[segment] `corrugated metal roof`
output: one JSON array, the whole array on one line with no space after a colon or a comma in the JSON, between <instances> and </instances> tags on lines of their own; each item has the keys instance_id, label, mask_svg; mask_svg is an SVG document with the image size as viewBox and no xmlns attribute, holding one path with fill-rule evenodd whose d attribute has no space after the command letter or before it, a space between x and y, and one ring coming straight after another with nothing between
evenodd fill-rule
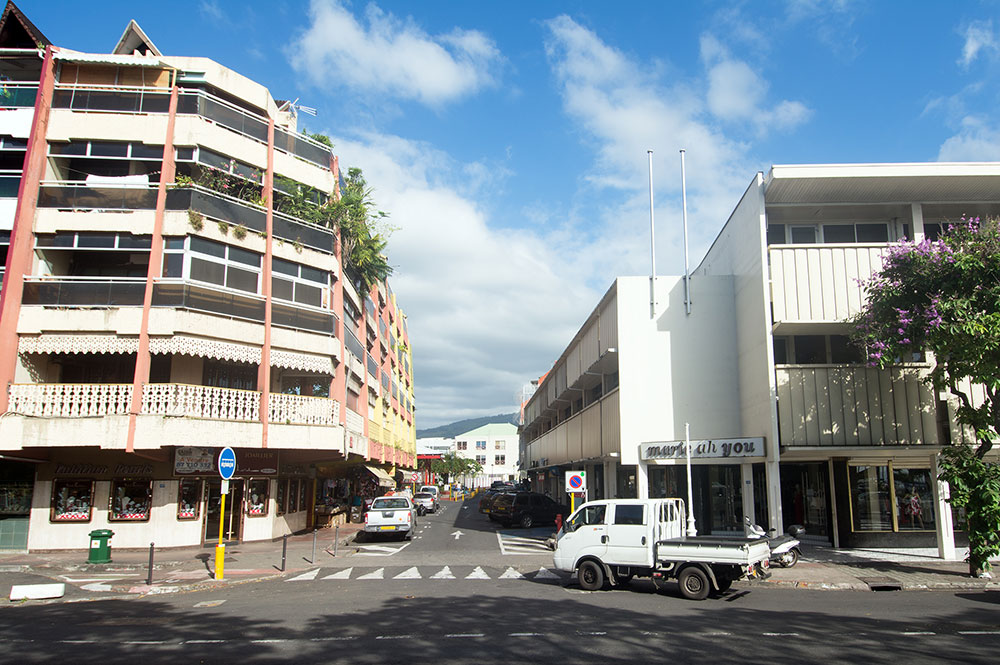
<instances>
[{"instance_id":1,"label":"corrugated metal roof","mask_svg":"<svg viewBox=\"0 0 1000 665\"><path fill-rule=\"evenodd\" d=\"M70 62L78 62L125 66L139 66L169 68L169 66L156 56L119 55L113 54L92 54L60 50L53 55L55 59Z\"/></svg>"}]
</instances>

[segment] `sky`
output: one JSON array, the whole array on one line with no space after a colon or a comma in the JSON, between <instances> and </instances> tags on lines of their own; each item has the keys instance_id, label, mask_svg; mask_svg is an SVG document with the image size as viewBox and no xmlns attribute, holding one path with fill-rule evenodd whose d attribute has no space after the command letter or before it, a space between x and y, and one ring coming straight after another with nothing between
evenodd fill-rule
<instances>
[{"instance_id":1,"label":"sky","mask_svg":"<svg viewBox=\"0 0 1000 665\"><path fill-rule=\"evenodd\" d=\"M392 287L407 318L413 353L417 427L427 428L465 418L516 411L524 385L548 371L617 276L650 274L648 154L652 149L657 274L682 274L680 150L685 150L691 264L696 266L756 173L776 164L955 161L998 161L1000 155L1000 0L938 1L772 0L768 2L485 2L183 0L167 3L19 0L18 7L59 47L108 53L133 18L164 54L209 57L268 87L276 99L294 99L317 110L317 116L300 115L300 128L330 135L342 167L360 166L394 229L388 245Z\"/></svg>"}]
</instances>

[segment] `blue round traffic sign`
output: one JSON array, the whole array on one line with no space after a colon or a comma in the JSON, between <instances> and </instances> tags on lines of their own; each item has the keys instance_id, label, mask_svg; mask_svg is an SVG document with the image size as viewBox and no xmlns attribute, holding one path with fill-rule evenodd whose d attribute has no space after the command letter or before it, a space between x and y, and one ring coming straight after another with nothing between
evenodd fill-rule
<instances>
[{"instance_id":1,"label":"blue round traffic sign","mask_svg":"<svg viewBox=\"0 0 1000 665\"><path fill-rule=\"evenodd\" d=\"M583 482L582 477L578 475L575 475L570 478L569 482L570 486L574 489L581 489Z\"/></svg>"},{"instance_id":2,"label":"blue round traffic sign","mask_svg":"<svg viewBox=\"0 0 1000 665\"><path fill-rule=\"evenodd\" d=\"M227 480L232 478L236 470L236 456L234 451L231 447L226 447L220 452L218 460L218 469L222 479Z\"/></svg>"}]
</instances>

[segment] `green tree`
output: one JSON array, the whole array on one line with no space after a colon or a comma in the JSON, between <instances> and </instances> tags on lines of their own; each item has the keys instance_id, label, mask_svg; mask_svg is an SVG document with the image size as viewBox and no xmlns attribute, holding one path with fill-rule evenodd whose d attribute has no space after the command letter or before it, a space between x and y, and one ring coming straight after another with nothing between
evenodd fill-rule
<instances>
[{"instance_id":1,"label":"green tree","mask_svg":"<svg viewBox=\"0 0 1000 665\"><path fill-rule=\"evenodd\" d=\"M372 197L374 191L368 185L360 168L350 167L339 200L331 201L331 220L341 231L342 254L346 268L359 283L366 294L374 284L384 281L393 271L384 253L388 236L393 229L386 222L389 213L378 210Z\"/></svg>"},{"instance_id":2,"label":"green tree","mask_svg":"<svg viewBox=\"0 0 1000 665\"><path fill-rule=\"evenodd\" d=\"M975 432L976 446L957 444L942 449L940 478L951 484L951 504L965 509L970 546L969 565L972 576L989 576L990 558L1000 552L1000 467L985 460L1000 432L1000 228L997 220L964 219L952 225L936 240L896 243L889 248L882 270L865 283L868 299L862 312L853 321L855 339L867 352L870 364L885 368L914 353L929 351L934 363L927 380L937 392L947 391L959 401L955 419Z\"/></svg>"},{"instance_id":3,"label":"green tree","mask_svg":"<svg viewBox=\"0 0 1000 665\"><path fill-rule=\"evenodd\" d=\"M433 461L431 467L432 472L439 475L446 475L451 482L454 478L467 475L472 476L479 474L482 469L482 465L475 460L458 456L456 452L449 452L444 454L441 458Z\"/></svg>"}]
</instances>

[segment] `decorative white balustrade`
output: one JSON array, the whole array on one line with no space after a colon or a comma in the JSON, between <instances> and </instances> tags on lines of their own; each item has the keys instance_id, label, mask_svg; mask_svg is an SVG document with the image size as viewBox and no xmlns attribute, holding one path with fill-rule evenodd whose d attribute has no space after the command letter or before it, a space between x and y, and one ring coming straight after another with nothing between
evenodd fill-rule
<instances>
[{"instance_id":1,"label":"decorative white balustrade","mask_svg":"<svg viewBox=\"0 0 1000 665\"><path fill-rule=\"evenodd\" d=\"M339 424L339 403L334 400L325 398L275 393L270 393L269 398L269 421L276 423L319 425L331 426Z\"/></svg>"},{"instance_id":2,"label":"decorative white balustrade","mask_svg":"<svg viewBox=\"0 0 1000 665\"><path fill-rule=\"evenodd\" d=\"M150 383L143 388L142 413L152 415L181 416L220 420L243 421L258 421L260 417L260 393L256 391L230 389L210 386L164 383Z\"/></svg>"},{"instance_id":3,"label":"decorative white balustrade","mask_svg":"<svg viewBox=\"0 0 1000 665\"><path fill-rule=\"evenodd\" d=\"M361 415L349 408L346 411L345 422L346 428L351 431L361 434L364 432L364 419Z\"/></svg>"},{"instance_id":4,"label":"decorative white balustrade","mask_svg":"<svg viewBox=\"0 0 1000 665\"><path fill-rule=\"evenodd\" d=\"M48 417L85 417L115 415L124 415L128 413L132 395L132 384L77 384L65 383L63 384L11 384L9 390L9 408L11 412L29 416Z\"/></svg>"}]
</instances>

